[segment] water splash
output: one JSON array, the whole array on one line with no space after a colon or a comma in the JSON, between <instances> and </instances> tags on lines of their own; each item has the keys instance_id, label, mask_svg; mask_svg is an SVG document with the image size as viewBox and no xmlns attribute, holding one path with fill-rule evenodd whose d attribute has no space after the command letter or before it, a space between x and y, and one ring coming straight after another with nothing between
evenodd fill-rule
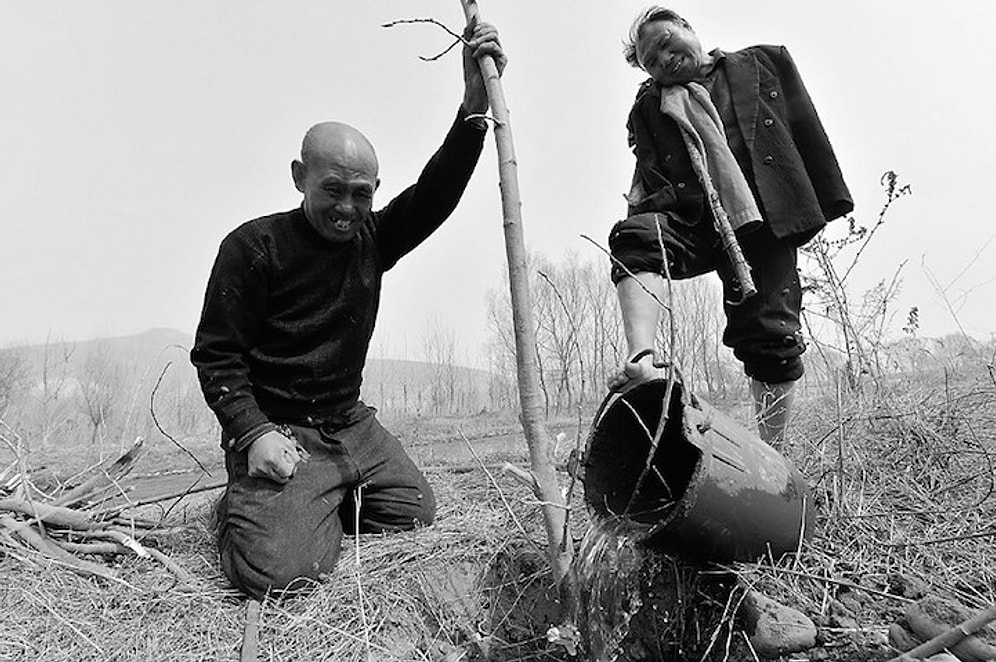
<instances>
[{"instance_id":1,"label":"water splash","mask_svg":"<svg viewBox=\"0 0 996 662\"><path fill-rule=\"evenodd\" d=\"M628 633L631 619L642 607L641 573L644 569L646 551L640 543L650 527L619 519L594 518L582 541L575 563L576 580L579 593L574 620L586 637L590 659L594 662L611 662L618 657L621 643Z\"/></svg>"}]
</instances>

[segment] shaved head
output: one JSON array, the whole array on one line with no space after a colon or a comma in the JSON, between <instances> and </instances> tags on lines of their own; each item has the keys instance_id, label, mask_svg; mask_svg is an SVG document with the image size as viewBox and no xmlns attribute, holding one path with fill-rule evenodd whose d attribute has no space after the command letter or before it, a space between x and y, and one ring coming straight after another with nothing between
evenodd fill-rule
<instances>
[{"instance_id":1,"label":"shaved head","mask_svg":"<svg viewBox=\"0 0 996 662\"><path fill-rule=\"evenodd\" d=\"M351 241L371 213L374 193L379 185L378 173L379 165L373 146L363 134L349 125L337 122L322 122L309 129L302 142L300 159L292 162L291 169L296 188L304 194L303 207L308 221L321 237L334 242Z\"/></svg>"},{"instance_id":2,"label":"shaved head","mask_svg":"<svg viewBox=\"0 0 996 662\"><path fill-rule=\"evenodd\" d=\"M361 169L376 176L379 170L379 166L375 151L371 143L363 134L353 127L343 123L330 121L317 124L310 128L305 135L301 147L301 160L307 166L319 163L336 162L355 168Z\"/></svg>"}]
</instances>

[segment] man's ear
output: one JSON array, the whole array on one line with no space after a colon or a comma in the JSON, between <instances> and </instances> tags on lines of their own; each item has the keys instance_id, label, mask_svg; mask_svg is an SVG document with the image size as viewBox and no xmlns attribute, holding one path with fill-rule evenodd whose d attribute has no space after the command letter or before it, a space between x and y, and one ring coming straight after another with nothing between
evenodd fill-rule
<instances>
[{"instance_id":1,"label":"man's ear","mask_svg":"<svg viewBox=\"0 0 996 662\"><path fill-rule=\"evenodd\" d=\"M306 166L300 160L294 159L291 164L291 173L296 189L300 192L304 192L304 186L307 170Z\"/></svg>"}]
</instances>

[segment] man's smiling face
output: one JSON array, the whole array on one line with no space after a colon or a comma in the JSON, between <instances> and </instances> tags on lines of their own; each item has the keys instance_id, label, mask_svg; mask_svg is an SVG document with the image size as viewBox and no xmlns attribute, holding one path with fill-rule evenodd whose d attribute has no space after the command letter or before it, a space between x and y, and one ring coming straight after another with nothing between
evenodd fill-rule
<instances>
[{"instance_id":1,"label":"man's smiling face","mask_svg":"<svg viewBox=\"0 0 996 662\"><path fill-rule=\"evenodd\" d=\"M670 20L661 20L648 23L642 29L636 47L637 60L642 68L661 86L666 86L689 82L699 77L708 59L696 34L686 23Z\"/></svg>"},{"instance_id":2,"label":"man's smiling face","mask_svg":"<svg viewBox=\"0 0 996 662\"><path fill-rule=\"evenodd\" d=\"M309 130L302 147L302 158L292 163L292 174L296 188L304 194L303 206L308 222L323 238L335 242L349 242L358 232L362 223L371 214L374 194L379 184L377 159L372 147L360 133L351 127L336 123L323 123Z\"/></svg>"}]
</instances>

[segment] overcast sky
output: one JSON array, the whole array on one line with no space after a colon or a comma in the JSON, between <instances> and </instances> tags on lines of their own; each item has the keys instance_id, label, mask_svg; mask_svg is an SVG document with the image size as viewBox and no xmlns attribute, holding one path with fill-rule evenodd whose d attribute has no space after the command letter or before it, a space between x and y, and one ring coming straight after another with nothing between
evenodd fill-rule
<instances>
[{"instance_id":1,"label":"overcast sky","mask_svg":"<svg viewBox=\"0 0 996 662\"><path fill-rule=\"evenodd\" d=\"M444 49L449 38L434 26L379 27L393 19L433 17L458 29L463 19L458 0L297 1L205 0L75 0L37 2L0 1L0 344L131 334L156 326L193 332L218 242L242 221L299 205L288 167L308 126L328 118L352 123L377 147L382 167L378 207L411 183L444 136L462 97L460 61L456 53L430 64L417 59ZM882 203L880 174L893 168L915 193L897 203L854 277L858 291L888 277L907 259L899 314L917 304L925 336L952 332L956 325L926 274L940 282L966 331L985 338L996 329L996 248L991 199L996 171L996 124L991 119L996 91L987 63L996 19L996 1L964 0L941 4L909 0L850 0L829 2L684 0L669 5L689 18L707 46L731 50L758 43L785 44L793 54L833 143L856 202L856 218L872 224ZM511 61L504 77L518 159L528 247L557 259L572 250L585 257L601 255L578 235L603 238L622 213L633 161L626 145L625 118L641 76L621 59L621 42L643 1L482 0L482 16L498 26ZM440 231L387 275L374 354L411 357L430 319L456 333L468 358L486 338L485 292L499 285L504 263L495 149L492 137L459 209Z\"/></svg>"}]
</instances>

